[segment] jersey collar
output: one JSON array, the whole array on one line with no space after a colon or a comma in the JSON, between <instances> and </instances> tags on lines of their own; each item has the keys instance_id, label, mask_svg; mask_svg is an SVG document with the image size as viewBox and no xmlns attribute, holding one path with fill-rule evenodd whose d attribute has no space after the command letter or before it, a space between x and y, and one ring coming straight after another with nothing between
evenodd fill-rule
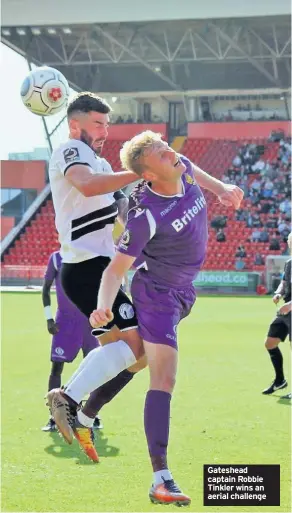
<instances>
[{"instance_id":1,"label":"jersey collar","mask_svg":"<svg viewBox=\"0 0 292 513\"><path fill-rule=\"evenodd\" d=\"M182 179L181 178L182 189L183 191L184 192L173 195L163 195L156 192L152 190L153 189L149 186L148 182L146 182L146 186L151 193L159 197L168 198L179 198L184 196L185 194L185 187Z\"/></svg>"}]
</instances>

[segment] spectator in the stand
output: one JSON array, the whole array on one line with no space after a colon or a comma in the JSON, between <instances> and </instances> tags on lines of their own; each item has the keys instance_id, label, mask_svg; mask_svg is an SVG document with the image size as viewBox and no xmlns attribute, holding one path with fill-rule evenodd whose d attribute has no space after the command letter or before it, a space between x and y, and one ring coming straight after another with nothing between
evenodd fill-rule
<instances>
[{"instance_id":1,"label":"spectator in the stand","mask_svg":"<svg viewBox=\"0 0 292 513\"><path fill-rule=\"evenodd\" d=\"M247 214L246 223L246 227L250 227L248 228L252 227L252 214L250 212Z\"/></svg>"},{"instance_id":2,"label":"spectator in the stand","mask_svg":"<svg viewBox=\"0 0 292 513\"><path fill-rule=\"evenodd\" d=\"M131 115L129 114L127 119L126 122L126 123L130 124L133 123L133 119Z\"/></svg>"},{"instance_id":3,"label":"spectator in the stand","mask_svg":"<svg viewBox=\"0 0 292 513\"><path fill-rule=\"evenodd\" d=\"M238 209L235 213L235 219L238 221L245 221L247 218L247 211L243 209Z\"/></svg>"},{"instance_id":4,"label":"spectator in the stand","mask_svg":"<svg viewBox=\"0 0 292 513\"><path fill-rule=\"evenodd\" d=\"M232 163L235 168L237 168L241 167L242 163L242 160L240 156L238 155L236 155L235 158L234 158Z\"/></svg>"},{"instance_id":5,"label":"spectator in the stand","mask_svg":"<svg viewBox=\"0 0 292 513\"><path fill-rule=\"evenodd\" d=\"M281 212L286 214L290 214L291 210L291 201L287 198L281 202L279 206L280 213Z\"/></svg>"},{"instance_id":6,"label":"spectator in the stand","mask_svg":"<svg viewBox=\"0 0 292 513\"><path fill-rule=\"evenodd\" d=\"M260 253L256 253L255 256L254 261L254 265L256 266L260 266L264 265L264 260Z\"/></svg>"},{"instance_id":7,"label":"spectator in the stand","mask_svg":"<svg viewBox=\"0 0 292 513\"><path fill-rule=\"evenodd\" d=\"M227 222L227 216L217 215L219 216L215 216L211 222L211 227L217 230L218 230L225 227Z\"/></svg>"},{"instance_id":8,"label":"spectator in the stand","mask_svg":"<svg viewBox=\"0 0 292 513\"><path fill-rule=\"evenodd\" d=\"M230 180L228 174L226 173L225 172L222 178L222 181L225 183L230 184Z\"/></svg>"},{"instance_id":9,"label":"spectator in the stand","mask_svg":"<svg viewBox=\"0 0 292 513\"><path fill-rule=\"evenodd\" d=\"M267 178L264 183L263 192L262 194L263 198L269 198L273 196L273 192L274 186L273 182L268 178Z\"/></svg>"},{"instance_id":10,"label":"spectator in the stand","mask_svg":"<svg viewBox=\"0 0 292 513\"><path fill-rule=\"evenodd\" d=\"M280 250L280 244L279 239L278 239L276 234L273 234L275 235L271 238L270 243L269 250L273 250L276 251Z\"/></svg>"},{"instance_id":11,"label":"spectator in the stand","mask_svg":"<svg viewBox=\"0 0 292 513\"><path fill-rule=\"evenodd\" d=\"M264 228L260 233L260 237L259 241L264 243L269 242L269 235L268 231Z\"/></svg>"},{"instance_id":12,"label":"spectator in the stand","mask_svg":"<svg viewBox=\"0 0 292 513\"><path fill-rule=\"evenodd\" d=\"M238 246L237 251L236 249L235 257L239 257L243 258L246 257L246 253L244 245L240 244L242 245Z\"/></svg>"},{"instance_id":13,"label":"spectator in the stand","mask_svg":"<svg viewBox=\"0 0 292 513\"><path fill-rule=\"evenodd\" d=\"M270 179L274 181L278 174L277 169L275 165L272 165L268 162L266 166L265 172L265 176Z\"/></svg>"},{"instance_id":14,"label":"spectator in the stand","mask_svg":"<svg viewBox=\"0 0 292 513\"><path fill-rule=\"evenodd\" d=\"M260 173L264 170L265 170L266 165L264 161L261 159L251 166L252 171L255 173Z\"/></svg>"},{"instance_id":15,"label":"spectator in the stand","mask_svg":"<svg viewBox=\"0 0 292 513\"><path fill-rule=\"evenodd\" d=\"M245 263L243 259L239 257L240 258L236 258L235 265L236 272L237 271L242 271L245 267Z\"/></svg>"},{"instance_id":16,"label":"spectator in the stand","mask_svg":"<svg viewBox=\"0 0 292 513\"><path fill-rule=\"evenodd\" d=\"M256 213L251 216L251 218L252 222L251 227L261 227L262 225L261 218L260 220L260 215L257 213Z\"/></svg>"},{"instance_id":17,"label":"spectator in the stand","mask_svg":"<svg viewBox=\"0 0 292 513\"><path fill-rule=\"evenodd\" d=\"M255 191L257 192L251 191L250 196L250 200L252 204L253 205L257 205L260 201L260 197L259 192Z\"/></svg>"},{"instance_id":18,"label":"spectator in the stand","mask_svg":"<svg viewBox=\"0 0 292 513\"><path fill-rule=\"evenodd\" d=\"M216 241L219 242L224 242L226 241L226 237L224 232L223 229L220 228L217 233L216 237Z\"/></svg>"},{"instance_id":19,"label":"spectator in the stand","mask_svg":"<svg viewBox=\"0 0 292 513\"><path fill-rule=\"evenodd\" d=\"M284 220L282 220L278 225L278 231L280 234L282 241L286 242L289 234L291 230L291 226Z\"/></svg>"},{"instance_id":20,"label":"spectator in the stand","mask_svg":"<svg viewBox=\"0 0 292 513\"><path fill-rule=\"evenodd\" d=\"M244 197L247 197L249 193L249 190L247 182L247 177L243 176L238 183L238 185L244 192Z\"/></svg>"},{"instance_id":21,"label":"spectator in the stand","mask_svg":"<svg viewBox=\"0 0 292 513\"><path fill-rule=\"evenodd\" d=\"M267 228L271 228L273 229L277 228L277 219L271 215L269 215L266 222L266 226Z\"/></svg>"},{"instance_id":22,"label":"spectator in the stand","mask_svg":"<svg viewBox=\"0 0 292 513\"><path fill-rule=\"evenodd\" d=\"M259 229L255 229L252 233L250 238L251 242L258 242L260 240L261 232Z\"/></svg>"},{"instance_id":23,"label":"spectator in the stand","mask_svg":"<svg viewBox=\"0 0 292 513\"><path fill-rule=\"evenodd\" d=\"M262 183L260 179L256 178L252 181L251 186L252 191L259 192L261 189Z\"/></svg>"},{"instance_id":24,"label":"spectator in the stand","mask_svg":"<svg viewBox=\"0 0 292 513\"><path fill-rule=\"evenodd\" d=\"M272 201L270 200L263 202L260 203L260 214L266 214L270 212L272 204Z\"/></svg>"}]
</instances>

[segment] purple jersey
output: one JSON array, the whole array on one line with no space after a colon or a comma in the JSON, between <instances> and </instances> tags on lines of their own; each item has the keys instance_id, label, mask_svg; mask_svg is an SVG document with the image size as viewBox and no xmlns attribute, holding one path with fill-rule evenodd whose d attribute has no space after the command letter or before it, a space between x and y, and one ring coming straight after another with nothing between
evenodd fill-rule
<instances>
[{"instance_id":1,"label":"purple jersey","mask_svg":"<svg viewBox=\"0 0 292 513\"><path fill-rule=\"evenodd\" d=\"M195 182L191 162L185 157L181 156L181 159L186 166L186 170L182 176L183 193L172 196L165 196L155 193L145 181L137 186L130 197L128 219L125 231L119 243L118 250L123 253L136 257L135 267L147 269L150 279L170 287L184 287L190 285L197 275L205 259L208 237L206 201L200 188Z\"/></svg>"},{"instance_id":2,"label":"purple jersey","mask_svg":"<svg viewBox=\"0 0 292 513\"><path fill-rule=\"evenodd\" d=\"M57 297L58 311L64 314L73 316L78 315L83 317L83 315L77 308L68 298L64 292L61 283L60 272L62 261L61 256L59 252L54 252L50 256L44 278L50 281L55 281L56 293Z\"/></svg>"}]
</instances>

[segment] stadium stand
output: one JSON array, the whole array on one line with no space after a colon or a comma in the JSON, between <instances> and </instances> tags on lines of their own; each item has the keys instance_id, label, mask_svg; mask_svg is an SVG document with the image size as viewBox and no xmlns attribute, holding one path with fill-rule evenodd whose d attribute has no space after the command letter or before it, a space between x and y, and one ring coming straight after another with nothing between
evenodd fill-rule
<instances>
[{"instance_id":1,"label":"stadium stand","mask_svg":"<svg viewBox=\"0 0 292 513\"><path fill-rule=\"evenodd\" d=\"M187 156L198 165L218 178L235 183L244 184L244 178L246 185L246 195L242 209L243 213L241 217L234 215L207 193L209 223L217 216L226 216L227 222L224 232L226 237L226 242L222 243L216 240L216 229L210 228L210 237L207 258L204 266L205 270L239 270L241 266L235 266L236 258L235 254L239 244L243 244L247 255L239 259L245 263L241 270L249 270L264 271L264 264L255 266L255 257L258 253L264 262L266 255L271 254L270 242L252 242L251 238L254 228L244 215L244 211L253 214L258 211L261 224L266 224L269 214L261 211L265 199L261 196L257 206L252 204L252 185L255 179L260 178L262 189L266 180L258 173L247 174L244 169L249 166L241 165L242 169L233 167L234 158L245 152L250 148L261 148L262 154L254 158L254 163L250 168L260 159L265 162L279 162L278 174L289 179L290 163L290 146L286 141L276 142L270 142L265 138L240 140L200 139L186 139L180 152ZM38 274L37 266L45 265L51 252L59 247L57 235L54 224L54 209L50 198L40 209L20 236L4 257L4 266L35 266ZM112 165L115 171L120 170L119 151L123 141L111 141L106 142L104 149L104 155ZM267 228L270 237L278 228L278 222L281 214L279 205L283 202L288 194L287 192L277 194L278 200L271 215L276 219L275 227ZM280 240L279 249L271 251L273 255L282 254L286 249L285 237ZM25 272L20 268L19 273ZM258 256L257 261L261 261Z\"/></svg>"}]
</instances>

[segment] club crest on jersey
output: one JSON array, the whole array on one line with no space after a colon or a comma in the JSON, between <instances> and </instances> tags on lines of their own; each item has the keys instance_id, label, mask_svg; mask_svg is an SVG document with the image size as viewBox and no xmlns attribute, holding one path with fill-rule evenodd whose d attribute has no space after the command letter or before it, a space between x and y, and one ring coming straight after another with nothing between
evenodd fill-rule
<instances>
[{"instance_id":1,"label":"club crest on jersey","mask_svg":"<svg viewBox=\"0 0 292 513\"><path fill-rule=\"evenodd\" d=\"M135 208L135 216L133 217L137 218L138 217L145 212L145 210L141 208L137 208L136 210Z\"/></svg>"},{"instance_id":2,"label":"club crest on jersey","mask_svg":"<svg viewBox=\"0 0 292 513\"><path fill-rule=\"evenodd\" d=\"M195 183L194 178L188 174L185 175L186 181L186 182L192 185L196 184Z\"/></svg>"},{"instance_id":3,"label":"club crest on jersey","mask_svg":"<svg viewBox=\"0 0 292 513\"><path fill-rule=\"evenodd\" d=\"M65 162L67 163L71 162L75 160L79 160L79 158L80 158L78 149L75 147L71 148L69 148L65 149L63 153Z\"/></svg>"}]
</instances>

